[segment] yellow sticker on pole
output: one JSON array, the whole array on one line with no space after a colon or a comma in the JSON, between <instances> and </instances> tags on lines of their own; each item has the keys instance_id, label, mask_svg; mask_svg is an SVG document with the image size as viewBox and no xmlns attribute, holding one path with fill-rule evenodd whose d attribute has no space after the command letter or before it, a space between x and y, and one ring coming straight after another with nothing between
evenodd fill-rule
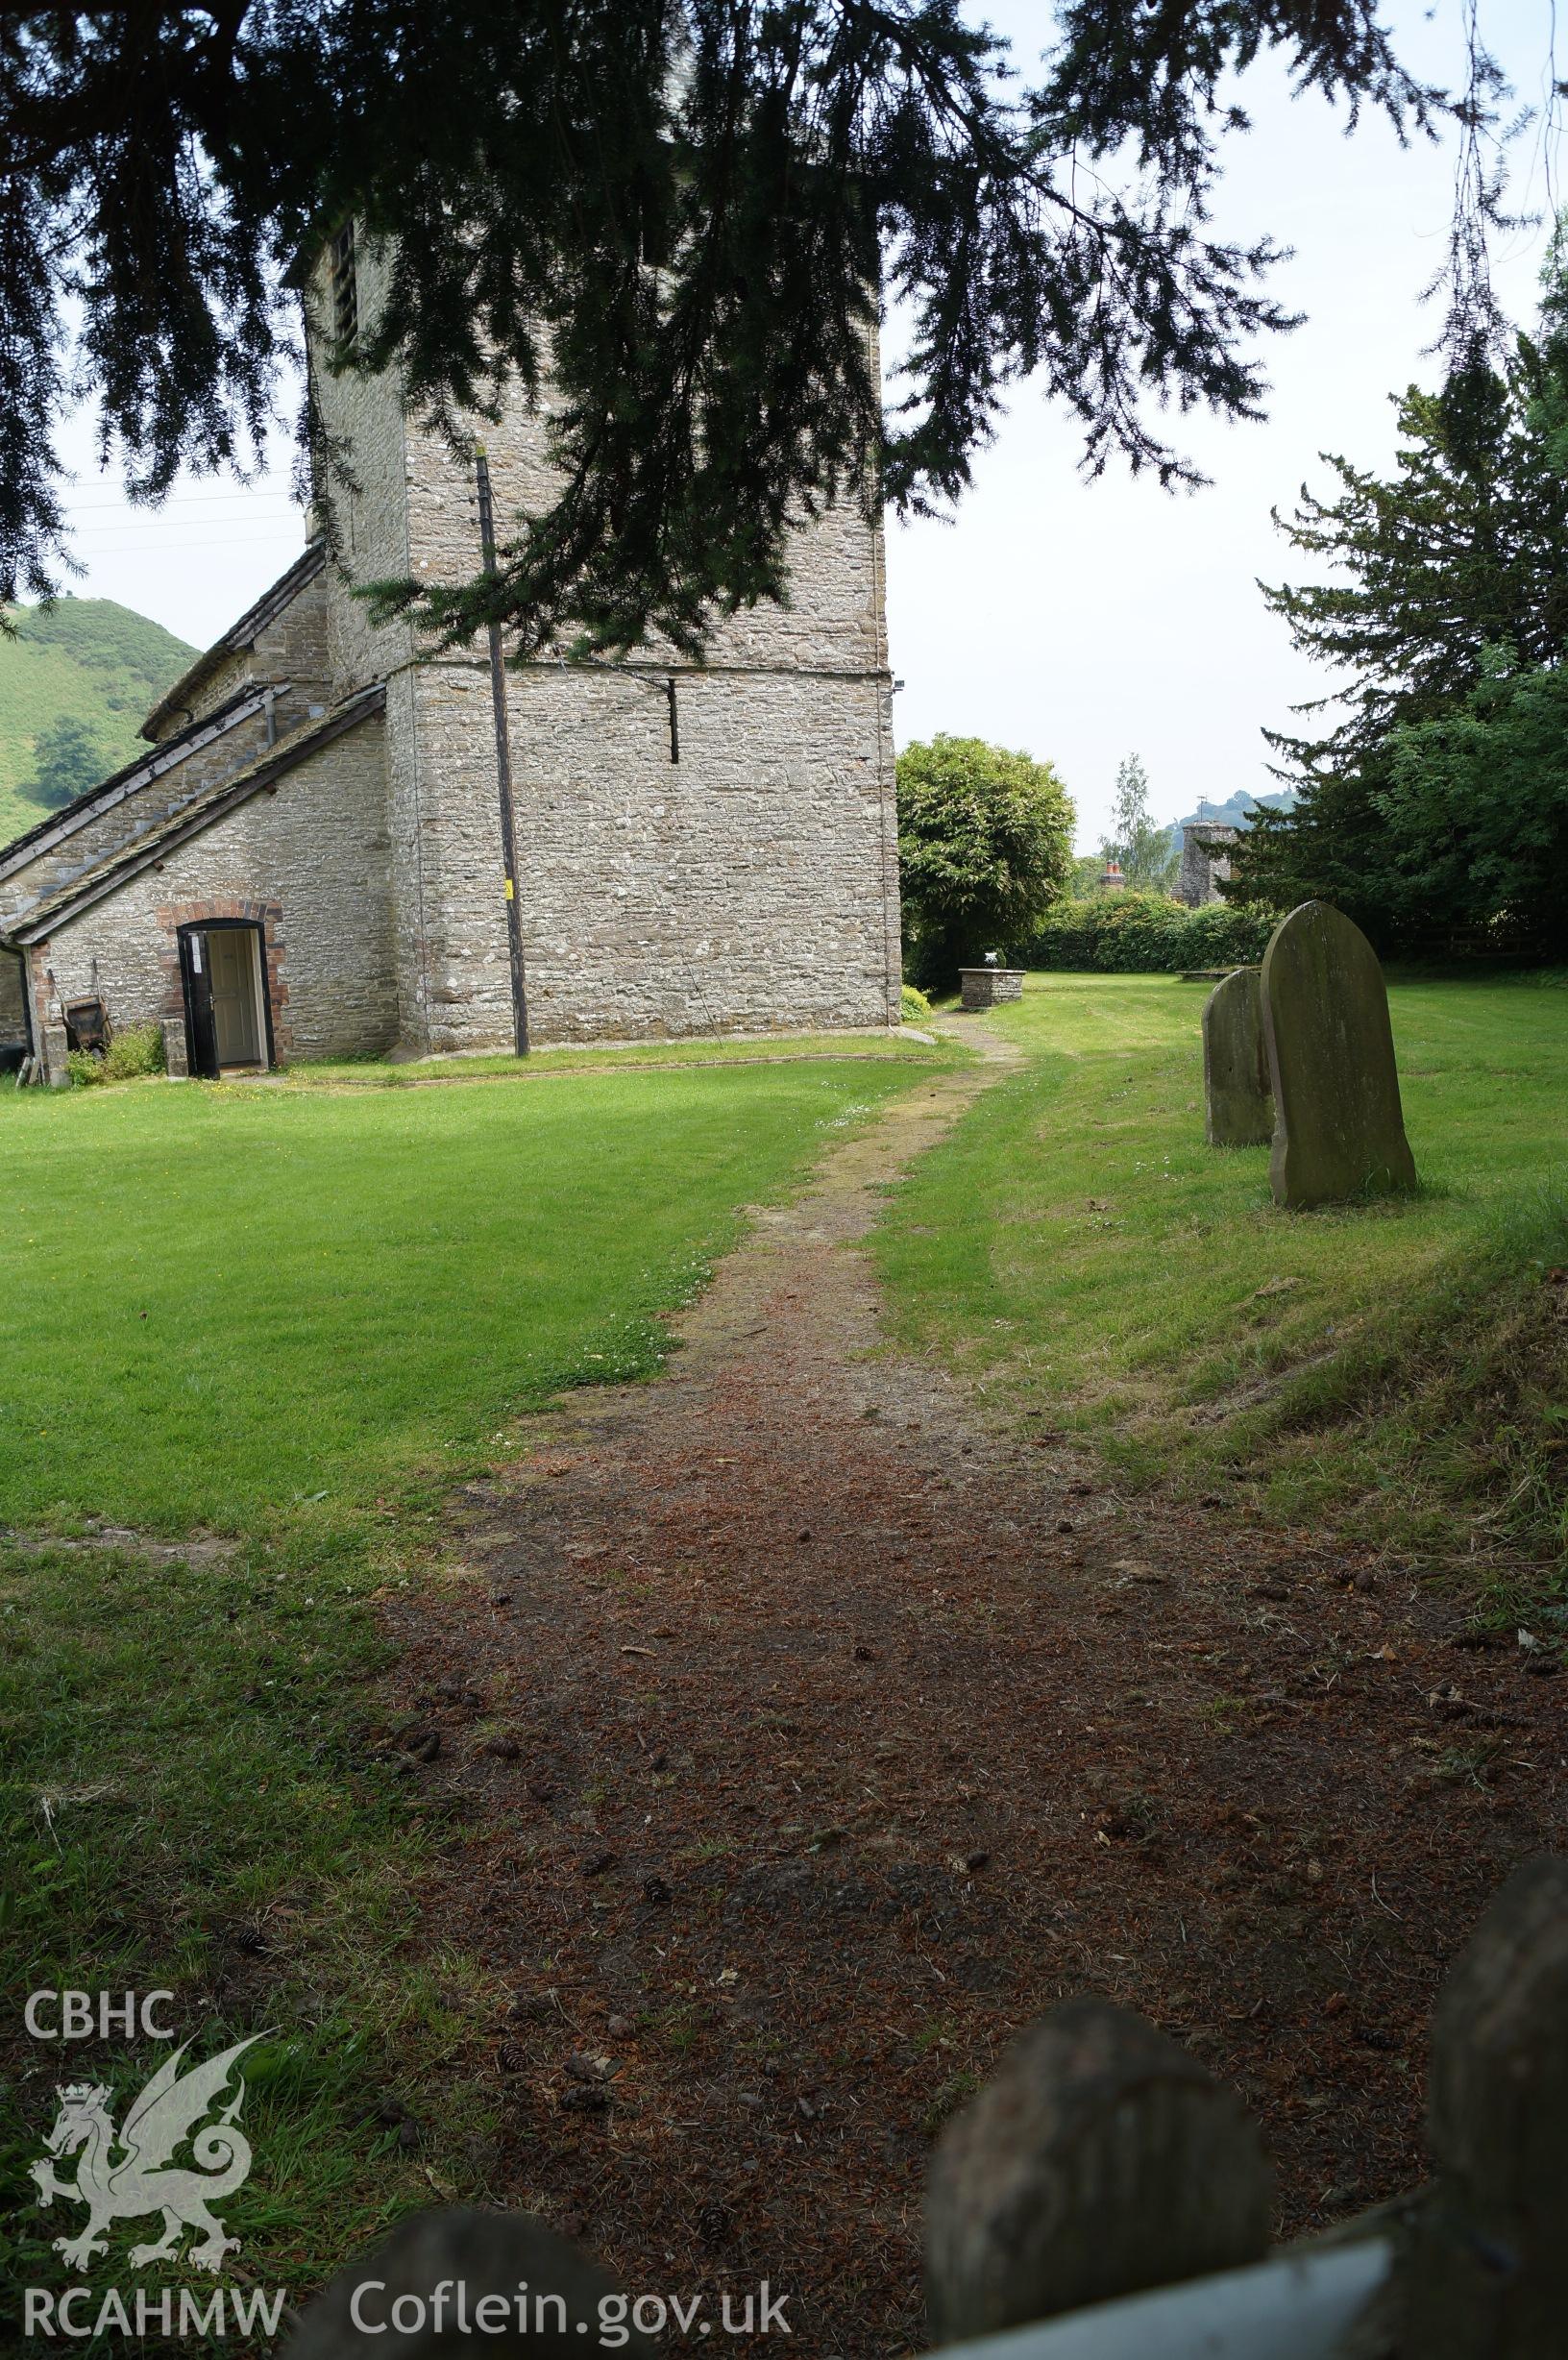
<instances>
[{"instance_id":1,"label":"yellow sticker on pole","mask_svg":"<svg viewBox=\"0 0 1568 2360\"><path fill-rule=\"evenodd\" d=\"M512 902L515 897L513 878L507 877L504 883L504 895L507 901Z\"/></svg>"}]
</instances>

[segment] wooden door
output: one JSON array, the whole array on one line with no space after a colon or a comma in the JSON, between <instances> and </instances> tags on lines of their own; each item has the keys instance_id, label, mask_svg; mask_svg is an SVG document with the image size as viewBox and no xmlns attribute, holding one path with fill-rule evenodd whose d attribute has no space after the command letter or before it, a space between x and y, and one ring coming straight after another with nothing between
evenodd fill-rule
<instances>
[{"instance_id":1,"label":"wooden door","mask_svg":"<svg viewBox=\"0 0 1568 2360\"><path fill-rule=\"evenodd\" d=\"M179 936L181 966L185 1003L189 1073L195 1078L218 1079L219 1068L206 933L186 928Z\"/></svg>"},{"instance_id":2,"label":"wooden door","mask_svg":"<svg viewBox=\"0 0 1568 2360\"><path fill-rule=\"evenodd\" d=\"M211 929L207 936L218 1068L258 1065L262 1060L254 932L250 928L231 927Z\"/></svg>"}]
</instances>

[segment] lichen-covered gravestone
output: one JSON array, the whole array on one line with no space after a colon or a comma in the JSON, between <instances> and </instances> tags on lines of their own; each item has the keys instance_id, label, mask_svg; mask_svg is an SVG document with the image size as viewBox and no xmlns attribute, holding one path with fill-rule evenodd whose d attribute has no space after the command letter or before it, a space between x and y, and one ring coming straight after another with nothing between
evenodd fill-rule
<instances>
[{"instance_id":1,"label":"lichen-covered gravestone","mask_svg":"<svg viewBox=\"0 0 1568 2360\"><path fill-rule=\"evenodd\" d=\"M1261 968L1263 1024L1277 1119L1269 1176L1276 1203L1293 1209L1410 1189L1417 1179L1405 1131L1385 987L1377 957L1361 931L1333 906L1312 900L1290 912L1272 936Z\"/></svg>"},{"instance_id":2,"label":"lichen-covered gravestone","mask_svg":"<svg viewBox=\"0 0 1568 2360\"><path fill-rule=\"evenodd\" d=\"M1207 1139L1210 1145L1224 1147L1266 1143L1273 1135L1274 1110L1263 1030L1260 968L1244 966L1224 978L1209 996L1202 1018Z\"/></svg>"}]
</instances>

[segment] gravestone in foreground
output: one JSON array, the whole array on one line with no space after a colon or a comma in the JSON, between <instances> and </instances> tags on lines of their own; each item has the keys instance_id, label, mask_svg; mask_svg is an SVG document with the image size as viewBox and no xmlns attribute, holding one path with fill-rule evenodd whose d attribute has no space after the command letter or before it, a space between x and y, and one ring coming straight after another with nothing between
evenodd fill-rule
<instances>
[{"instance_id":1,"label":"gravestone in foreground","mask_svg":"<svg viewBox=\"0 0 1568 2360\"><path fill-rule=\"evenodd\" d=\"M1272 936L1261 969L1264 1037L1277 1116L1269 1177L1276 1202L1291 1210L1413 1188L1416 1175L1404 1125L1385 987L1378 959L1360 930L1331 905L1313 900L1289 913Z\"/></svg>"},{"instance_id":2,"label":"gravestone in foreground","mask_svg":"<svg viewBox=\"0 0 1568 2360\"><path fill-rule=\"evenodd\" d=\"M1273 1135L1274 1110L1263 1031L1260 968L1244 966L1225 977L1209 996L1202 1017L1207 1143L1226 1147L1266 1143Z\"/></svg>"}]
</instances>

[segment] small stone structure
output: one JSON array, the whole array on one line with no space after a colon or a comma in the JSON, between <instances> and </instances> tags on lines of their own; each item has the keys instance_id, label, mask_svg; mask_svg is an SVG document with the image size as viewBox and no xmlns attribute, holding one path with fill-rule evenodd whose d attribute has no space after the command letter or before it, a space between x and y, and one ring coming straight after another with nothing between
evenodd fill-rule
<instances>
[{"instance_id":1,"label":"small stone structure","mask_svg":"<svg viewBox=\"0 0 1568 2360\"><path fill-rule=\"evenodd\" d=\"M1228 848L1239 839L1240 829L1219 822L1188 824L1183 831L1183 848L1174 897L1189 906L1198 907L1222 900L1218 883L1231 875Z\"/></svg>"},{"instance_id":2,"label":"small stone structure","mask_svg":"<svg viewBox=\"0 0 1568 2360\"><path fill-rule=\"evenodd\" d=\"M1329 904L1314 901L1300 906L1282 922L1268 944L1261 971L1263 1021L1276 1118L1269 1179L1277 1204L1292 1209L1409 1190L1416 1185L1415 1168L1405 1131L1386 993L1378 959L1360 929Z\"/></svg>"},{"instance_id":3,"label":"small stone structure","mask_svg":"<svg viewBox=\"0 0 1568 2360\"><path fill-rule=\"evenodd\" d=\"M1205 1005L1202 1021L1207 1141L1212 1146L1230 1147L1268 1143L1274 1130L1274 1106L1263 1029L1260 968L1253 966L1236 970L1217 985Z\"/></svg>"},{"instance_id":4,"label":"small stone structure","mask_svg":"<svg viewBox=\"0 0 1568 2360\"><path fill-rule=\"evenodd\" d=\"M966 1011L980 1011L1004 1002L1021 999L1024 971L997 966L988 965L977 968L961 968L962 1008Z\"/></svg>"}]
</instances>

